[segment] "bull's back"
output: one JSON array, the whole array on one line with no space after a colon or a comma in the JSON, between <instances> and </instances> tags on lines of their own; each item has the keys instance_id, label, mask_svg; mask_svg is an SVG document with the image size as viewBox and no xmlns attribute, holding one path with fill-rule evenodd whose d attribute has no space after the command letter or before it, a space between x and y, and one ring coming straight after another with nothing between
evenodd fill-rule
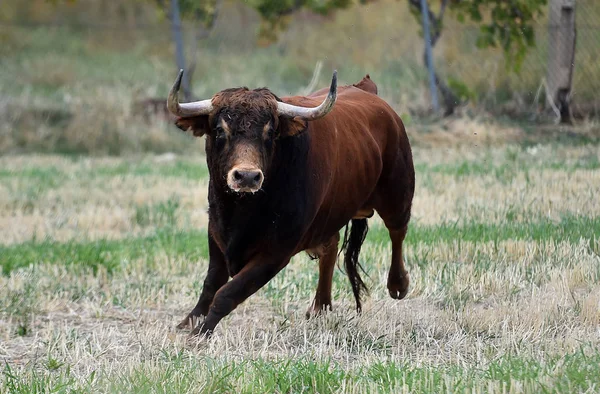
<instances>
[{"instance_id":1,"label":"bull's back","mask_svg":"<svg viewBox=\"0 0 600 394\"><path fill-rule=\"evenodd\" d=\"M388 166L386 161L394 161L394 156L400 153L399 142L405 132L398 115L378 96L356 87L345 87L340 90L336 103L332 112L323 118L312 122L307 130L310 134L310 156L309 163L311 174L317 174L313 178L314 198L318 199L318 208L310 229L312 244L304 246L311 247L325 241L341 228L365 206L368 205L375 191L383 170ZM322 98L317 95L308 99L300 98L293 104L307 106L314 105L313 100L318 104Z\"/></svg>"}]
</instances>

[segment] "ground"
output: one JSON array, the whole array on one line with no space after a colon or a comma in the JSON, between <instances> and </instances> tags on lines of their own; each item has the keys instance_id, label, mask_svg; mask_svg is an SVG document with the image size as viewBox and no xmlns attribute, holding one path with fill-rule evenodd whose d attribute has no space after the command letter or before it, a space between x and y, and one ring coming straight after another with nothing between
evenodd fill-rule
<instances>
[{"instance_id":1,"label":"ground","mask_svg":"<svg viewBox=\"0 0 600 394\"><path fill-rule=\"evenodd\" d=\"M385 286L391 248L380 220L374 216L361 257L371 292L358 316L346 276L337 269L334 278L334 312L308 321L303 315L315 293L318 266L304 254L298 255L284 271L222 321L211 340L192 341L174 326L195 304L207 266L206 225L207 172L203 155L163 155L104 158L46 155L0 156L0 391L5 392L384 392L597 392L600 388L600 211L600 147L581 138L558 142L554 137L525 143L520 131L456 119L441 131L408 130L414 149L417 178L413 215L406 244L406 259L412 282L406 300L390 300Z\"/></svg>"}]
</instances>

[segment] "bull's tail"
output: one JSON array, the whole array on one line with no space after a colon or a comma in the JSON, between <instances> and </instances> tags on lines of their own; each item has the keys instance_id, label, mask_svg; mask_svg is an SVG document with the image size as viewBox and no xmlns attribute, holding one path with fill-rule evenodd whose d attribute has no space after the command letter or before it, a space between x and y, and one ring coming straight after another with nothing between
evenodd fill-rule
<instances>
[{"instance_id":1,"label":"bull's tail","mask_svg":"<svg viewBox=\"0 0 600 394\"><path fill-rule=\"evenodd\" d=\"M362 294L369 292L360 275L359 269L364 272L364 270L359 261L359 256L362 245L366 237L368 230L368 226L367 219L352 219L350 234L348 234L348 227L346 227L342 249L345 249L345 254L344 261L345 267L353 292L356 302L357 311L361 311L361 302Z\"/></svg>"}]
</instances>

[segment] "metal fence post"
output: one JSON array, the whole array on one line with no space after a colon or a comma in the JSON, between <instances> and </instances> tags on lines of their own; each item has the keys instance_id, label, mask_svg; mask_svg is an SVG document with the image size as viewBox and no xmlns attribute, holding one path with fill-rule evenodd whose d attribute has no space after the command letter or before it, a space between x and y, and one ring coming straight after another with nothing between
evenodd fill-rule
<instances>
[{"instance_id":1,"label":"metal fence post","mask_svg":"<svg viewBox=\"0 0 600 394\"><path fill-rule=\"evenodd\" d=\"M569 97L572 87L575 52L576 37L575 12L575 0L550 0L549 47L549 55L547 69L547 80L549 92L548 98L555 101L553 104L559 108L560 112L560 121L568 124L571 120L569 105Z\"/></svg>"},{"instance_id":2,"label":"metal fence post","mask_svg":"<svg viewBox=\"0 0 600 394\"><path fill-rule=\"evenodd\" d=\"M424 40L425 38L426 54L427 64L429 76L432 102L433 109L437 112L439 109L434 69L432 52L430 32L429 9L426 0L421 0L421 6L423 18Z\"/></svg>"}]
</instances>

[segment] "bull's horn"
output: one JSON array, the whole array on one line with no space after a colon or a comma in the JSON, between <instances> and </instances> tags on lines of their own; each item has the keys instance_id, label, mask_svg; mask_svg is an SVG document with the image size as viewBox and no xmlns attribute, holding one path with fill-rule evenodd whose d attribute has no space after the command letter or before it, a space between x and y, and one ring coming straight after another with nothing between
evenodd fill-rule
<instances>
[{"instance_id":1,"label":"bull's horn","mask_svg":"<svg viewBox=\"0 0 600 394\"><path fill-rule=\"evenodd\" d=\"M182 117L192 117L202 115L207 115L211 112L213 108L211 99L210 99L187 103L179 103L178 95L183 75L183 69L181 69L172 88L171 89L167 101L167 108L174 115Z\"/></svg>"},{"instance_id":2,"label":"bull's horn","mask_svg":"<svg viewBox=\"0 0 600 394\"><path fill-rule=\"evenodd\" d=\"M312 108L302 107L296 106L281 102L278 102L278 114L290 118L298 117L307 121L321 118L330 112L333 108L337 95L337 71L334 71L329 92L326 98L319 106Z\"/></svg>"}]
</instances>

